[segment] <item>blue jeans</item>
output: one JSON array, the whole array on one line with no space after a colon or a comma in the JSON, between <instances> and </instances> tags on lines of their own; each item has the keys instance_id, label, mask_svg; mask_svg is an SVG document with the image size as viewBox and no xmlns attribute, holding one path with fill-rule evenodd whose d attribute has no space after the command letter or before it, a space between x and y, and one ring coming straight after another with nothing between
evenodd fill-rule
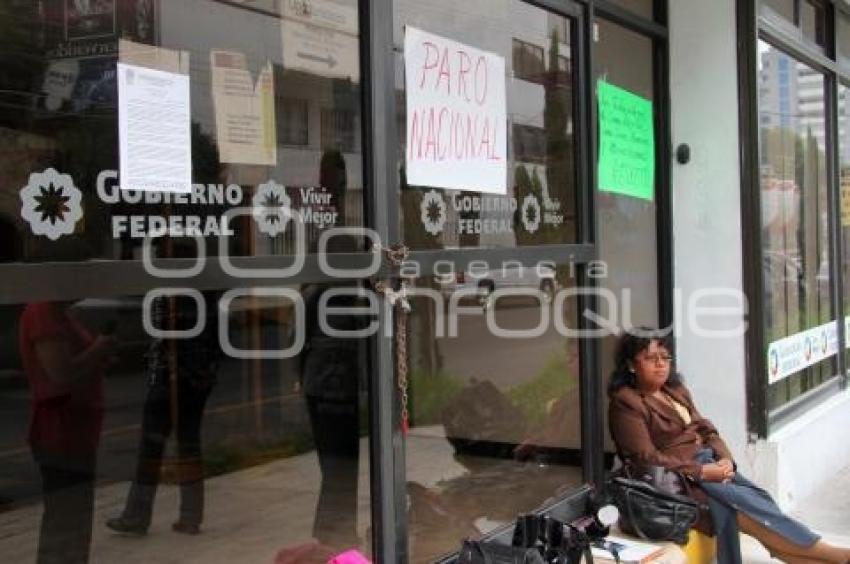
<instances>
[{"instance_id":1,"label":"blue jeans","mask_svg":"<svg viewBox=\"0 0 850 564\"><path fill-rule=\"evenodd\" d=\"M802 524L783 513L768 492L752 483L737 471L733 480L729 483L713 482L700 482L700 487L705 491L709 498L708 502L717 540L717 564L741 564L740 537L736 515L740 511L795 544L806 547L813 545L820 537ZM711 449L701 449L694 459L704 465L716 461L714 453Z\"/></svg>"}]
</instances>

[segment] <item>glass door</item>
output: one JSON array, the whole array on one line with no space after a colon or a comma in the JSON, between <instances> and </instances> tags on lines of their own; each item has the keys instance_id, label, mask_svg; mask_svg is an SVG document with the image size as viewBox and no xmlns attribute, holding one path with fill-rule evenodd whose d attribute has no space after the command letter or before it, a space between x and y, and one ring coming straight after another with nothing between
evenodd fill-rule
<instances>
[{"instance_id":1,"label":"glass door","mask_svg":"<svg viewBox=\"0 0 850 564\"><path fill-rule=\"evenodd\" d=\"M566 2L558 13L517 0L466 3L436 2L423 9L421 3L397 0L393 4L393 42L396 158L397 214L392 224L410 255L399 272L409 295L405 380L397 394L398 414L409 418L404 448L397 450L405 464L396 487L405 495L407 560L427 563L458 549L461 538L493 534L511 524L518 513L532 511L573 493L586 482L582 410L581 346L577 336L580 287L591 247L581 206L587 202L582 167L585 127L580 118L583 10Z\"/></svg>"}]
</instances>

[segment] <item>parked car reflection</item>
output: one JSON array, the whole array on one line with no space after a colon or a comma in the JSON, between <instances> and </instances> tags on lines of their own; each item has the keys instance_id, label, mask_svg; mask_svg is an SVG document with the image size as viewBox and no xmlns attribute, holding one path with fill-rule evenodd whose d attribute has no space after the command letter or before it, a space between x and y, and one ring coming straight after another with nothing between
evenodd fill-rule
<instances>
[{"instance_id":1,"label":"parked car reflection","mask_svg":"<svg viewBox=\"0 0 850 564\"><path fill-rule=\"evenodd\" d=\"M493 303L493 295L497 290L522 288L540 290L543 294L544 299L547 303L552 301L558 286L555 269L547 264L539 264L531 266L524 266L520 264L505 264L501 268L478 271L469 271L436 276L436 281L444 298L448 299L457 292L462 291L470 292L485 309L491 307Z\"/></svg>"}]
</instances>

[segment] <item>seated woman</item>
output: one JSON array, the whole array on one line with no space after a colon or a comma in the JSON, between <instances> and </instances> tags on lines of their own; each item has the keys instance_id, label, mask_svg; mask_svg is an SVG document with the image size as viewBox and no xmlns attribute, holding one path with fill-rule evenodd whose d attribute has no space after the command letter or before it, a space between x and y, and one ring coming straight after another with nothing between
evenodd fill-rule
<instances>
[{"instance_id":1,"label":"seated woman","mask_svg":"<svg viewBox=\"0 0 850 564\"><path fill-rule=\"evenodd\" d=\"M815 562L850 563L850 549L829 545L805 526L784 514L767 492L748 481L738 473L731 453L713 424L698 412L688 391L672 368L673 343L671 335L647 329L639 329L632 334L626 333L620 341L616 359L617 365L609 386L609 420L612 437L622 460L640 466L660 466L682 473L689 496L709 511L702 511L695 528L706 534L716 534L719 564L742 563L739 541L739 530L759 540L776 558L789 563Z\"/></svg>"}]
</instances>

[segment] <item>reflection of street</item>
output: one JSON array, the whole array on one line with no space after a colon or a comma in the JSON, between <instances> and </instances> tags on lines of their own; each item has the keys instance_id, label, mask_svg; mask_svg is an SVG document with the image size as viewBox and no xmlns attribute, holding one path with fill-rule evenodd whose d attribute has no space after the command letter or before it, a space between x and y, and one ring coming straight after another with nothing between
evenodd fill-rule
<instances>
[{"instance_id":1,"label":"reflection of street","mask_svg":"<svg viewBox=\"0 0 850 564\"><path fill-rule=\"evenodd\" d=\"M438 346L444 360L444 367L447 372L468 381L473 380L488 380L500 388L516 386L532 379L543 370L552 355L564 355L565 338L556 331L551 314L548 329L543 336L530 339L502 338L492 334L487 325L486 314L482 308L480 314L470 315L462 314L458 316L458 337L437 339ZM533 298L504 298L499 300L495 315L496 325L506 330L532 329L540 322L540 311L535 305ZM568 321L568 327L575 324Z\"/></svg>"},{"instance_id":2,"label":"reflection of street","mask_svg":"<svg viewBox=\"0 0 850 564\"><path fill-rule=\"evenodd\" d=\"M135 464L141 416L147 385L139 347L125 349L119 371L105 380L106 414L98 468L97 514L94 521L93 561L150 561L162 558L184 561L222 561L245 560L245 554L234 554L233 536L256 543L256 560L271 560L274 553L288 543L312 537L313 513L302 508L315 506L321 480L315 452L302 455L282 451L266 459L274 461L244 470L226 462L228 448L256 445L299 444L311 433L303 396L296 391L297 369L285 362L258 363L247 371L244 362L226 358L219 371L218 384L210 397L203 430L207 468L223 474L208 480L208 516L201 541L185 538L176 550L168 528L177 508L177 488L166 478L149 535L143 542L111 537L103 525L106 518L119 512ZM579 484L580 470L574 467L515 463L509 460L456 458L441 426L413 428L408 453L409 480L427 489L445 509L477 531L486 531L510 519L510 514L533 507L566 486ZM29 393L22 380L19 387L8 386L0 391L0 465L0 556L4 561L29 560L35 549L37 523L41 512L40 482L25 440ZM477 314L459 316L459 337L439 340L447 370L465 380L488 380L503 389L529 382L544 369L548 358L564 354L565 340L550 326L543 337L529 340L503 339L489 333L483 308ZM495 315L500 326L507 329L528 328L538 323L539 309L528 299L500 300ZM436 536L422 535L413 540L419 554L433 555L456 548L457 530L443 526ZM361 453L357 536L367 539L368 515L367 456ZM263 516L255 515L253 508L263 503ZM497 500L507 496L514 501L506 506ZM529 473L534 476L535 487L528 488Z\"/></svg>"},{"instance_id":3,"label":"reflection of street","mask_svg":"<svg viewBox=\"0 0 850 564\"><path fill-rule=\"evenodd\" d=\"M175 486L165 486L157 501L157 508L149 534L143 538L129 538L113 535L101 523L121 508L126 492L126 484L116 484L100 487L97 492L94 535L92 543L91 562L120 562L127 564L158 562L177 562L218 563L249 562L272 563L276 552L288 545L301 543L310 538L313 524L312 511L305 511L304 507L315 507L318 490L318 460L314 453L308 453L213 478L207 481L208 504L203 534L196 536L182 536L177 543L169 525L178 510L178 492ZM32 562L37 538L37 524L41 509L40 505L34 504L17 510L0 514L0 562ZM358 510L359 536L366 538L369 519L368 447L365 439L360 442L362 450L358 494Z\"/></svg>"},{"instance_id":4,"label":"reflection of street","mask_svg":"<svg viewBox=\"0 0 850 564\"><path fill-rule=\"evenodd\" d=\"M295 391L295 372L275 373L266 369L259 383L263 390L261 401L256 401L252 379L240 372L241 364L230 359L222 364L218 385L210 398L204 422L203 436L206 450L214 455L217 447L255 441L277 442L309 432L302 399ZM137 450L141 414L147 388L144 372L140 370L109 377L105 383L106 411L98 465L99 479L110 482L131 480ZM25 440L28 417L29 392L25 387L0 391L0 462L4 470L0 473L0 507L34 500L40 493L40 483Z\"/></svg>"},{"instance_id":5,"label":"reflection of street","mask_svg":"<svg viewBox=\"0 0 850 564\"><path fill-rule=\"evenodd\" d=\"M94 537L92 544L92 562L121 562L128 564L155 562L272 562L276 552L285 546L300 543L311 536L314 515L302 508L315 506L318 494L318 461L315 451L209 479L207 483L208 504L203 535L196 537L182 537L178 544L168 529L179 504L176 486L164 486L157 502L157 510L148 536L142 539L115 536L99 525L122 506L126 490L126 484L103 485L97 491ZM532 503L528 498L528 479L541 480L552 494L576 486L580 480L579 469L529 464L517 465L507 473L510 479L498 479L506 463L490 472L471 477L466 467L454 460L452 450L437 428L412 429L408 444L408 479L449 500L448 507L462 515L467 513L461 505L474 501L475 495L461 495L460 488L480 493L486 491L501 499L500 510L474 520L477 530L488 531L512 518L507 516ZM35 550L40 504L30 504L0 514L0 561L29 562ZM368 438L361 440L357 514L358 536L366 539L369 525L369 499ZM438 555L457 548L462 534L448 529L440 537L441 544L433 544L434 538L419 537L411 539L417 555ZM125 454L132 460L136 444L133 438ZM208 412L206 422L216 419ZM415 561L431 561L423 557Z\"/></svg>"},{"instance_id":6,"label":"reflection of street","mask_svg":"<svg viewBox=\"0 0 850 564\"><path fill-rule=\"evenodd\" d=\"M509 460L470 456L455 456L453 448L446 439L442 425L413 428L407 452L407 477L408 481L411 559L415 563L433 562L439 556L458 549L461 538L490 532L513 521L517 514L537 508L563 495L581 484L581 467L516 462Z\"/></svg>"},{"instance_id":7,"label":"reflection of street","mask_svg":"<svg viewBox=\"0 0 850 564\"><path fill-rule=\"evenodd\" d=\"M436 339L432 349L417 349L413 359L414 381L411 397L414 425L407 451L410 552L411 563L430 562L458 548L458 538L479 535L511 522L519 512L527 512L581 484L580 450L578 394L573 393L578 364L574 344L555 330L552 302L545 305L551 314L542 336L524 339L498 335L499 331L534 330L541 322L540 304L531 296L512 296L484 305L474 297L462 300L457 309L445 308L445 328L457 322L457 336ZM433 337L423 334L439 320L423 301L413 303L413 342L418 343ZM530 440L524 462L518 459L517 446ZM557 423L557 433L550 433L550 422Z\"/></svg>"}]
</instances>

